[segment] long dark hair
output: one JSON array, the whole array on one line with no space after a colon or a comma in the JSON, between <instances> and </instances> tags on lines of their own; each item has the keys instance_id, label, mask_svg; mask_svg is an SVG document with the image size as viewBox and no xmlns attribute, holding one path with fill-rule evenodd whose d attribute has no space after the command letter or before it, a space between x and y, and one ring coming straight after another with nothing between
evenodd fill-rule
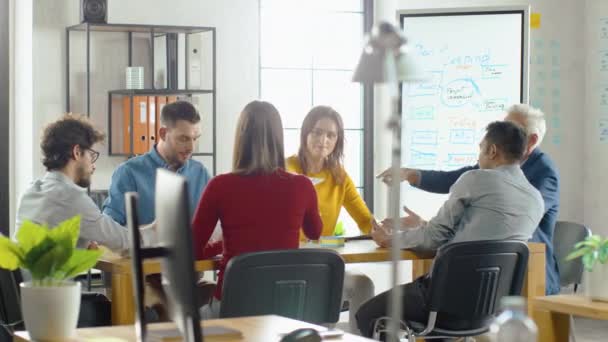
<instances>
[{"instance_id":1,"label":"long dark hair","mask_svg":"<svg viewBox=\"0 0 608 342\"><path fill-rule=\"evenodd\" d=\"M239 174L247 175L256 174L268 174L274 172L278 169L285 169L284 145L283 140L283 129L280 116L277 110L271 103L262 101L252 101L244 107L240 115L236 131L233 158L233 172Z\"/></svg>"}]
</instances>

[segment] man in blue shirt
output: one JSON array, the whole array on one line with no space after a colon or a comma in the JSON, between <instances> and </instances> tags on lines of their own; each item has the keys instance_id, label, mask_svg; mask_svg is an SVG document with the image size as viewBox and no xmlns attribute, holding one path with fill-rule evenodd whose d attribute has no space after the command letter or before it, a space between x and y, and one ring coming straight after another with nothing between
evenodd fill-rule
<instances>
[{"instance_id":1,"label":"man in blue shirt","mask_svg":"<svg viewBox=\"0 0 608 342\"><path fill-rule=\"evenodd\" d=\"M154 202L156 169L161 168L173 171L187 178L190 210L191 214L196 207L203 190L210 178L208 171L201 163L191 158L197 140L200 136L200 115L194 106L186 101L177 101L163 106L160 119L161 127L158 133L160 139L156 145L146 154L129 159L120 165L113 174L108 196L103 206L103 212L122 225L126 224L124 197L125 193L132 191L137 192L139 197L138 206L139 224L152 223L155 219L155 211Z\"/></svg>"},{"instance_id":2,"label":"man in blue shirt","mask_svg":"<svg viewBox=\"0 0 608 342\"><path fill-rule=\"evenodd\" d=\"M548 155L544 154L539 147L546 131L546 123L542 111L524 104L518 104L508 108L505 120L519 124L524 128L527 134L527 146L521 168L528 181L541 193L544 203L544 214L530 241L544 243L546 247L546 294L559 294L560 288L558 265L553 253L553 235L559 208L559 175L556 167ZM426 191L437 193L448 193L450 188L464 172L480 167L475 165L448 172L440 171L420 170L401 168L401 181L407 181L412 185ZM390 168L377 176L387 183L391 183Z\"/></svg>"}]
</instances>

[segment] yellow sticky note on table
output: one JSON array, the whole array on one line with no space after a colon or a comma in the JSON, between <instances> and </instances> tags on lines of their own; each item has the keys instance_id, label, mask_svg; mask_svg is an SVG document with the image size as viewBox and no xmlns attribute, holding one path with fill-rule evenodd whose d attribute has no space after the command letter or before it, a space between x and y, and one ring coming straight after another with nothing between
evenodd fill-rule
<instances>
[{"instance_id":1,"label":"yellow sticky note on table","mask_svg":"<svg viewBox=\"0 0 608 342\"><path fill-rule=\"evenodd\" d=\"M531 13L530 22L530 26L532 29L536 29L540 28L541 24L541 14L539 13Z\"/></svg>"}]
</instances>

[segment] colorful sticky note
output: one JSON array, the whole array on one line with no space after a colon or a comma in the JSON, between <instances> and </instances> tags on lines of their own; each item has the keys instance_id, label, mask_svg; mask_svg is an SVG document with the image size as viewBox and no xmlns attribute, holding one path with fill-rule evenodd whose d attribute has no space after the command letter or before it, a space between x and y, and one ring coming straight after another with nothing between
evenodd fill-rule
<instances>
[{"instance_id":1,"label":"colorful sticky note","mask_svg":"<svg viewBox=\"0 0 608 342\"><path fill-rule=\"evenodd\" d=\"M541 14L539 13L531 13L530 20L530 26L532 29L536 29L540 28L541 22Z\"/></svg>"}]
</instances>

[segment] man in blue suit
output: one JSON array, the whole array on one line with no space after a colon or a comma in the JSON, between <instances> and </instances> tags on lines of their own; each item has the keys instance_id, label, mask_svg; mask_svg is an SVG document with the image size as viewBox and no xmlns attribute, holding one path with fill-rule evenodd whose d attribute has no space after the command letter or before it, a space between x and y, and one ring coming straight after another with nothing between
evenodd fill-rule
<instances>
[{"instance_id":1,"label":"man in blue suit","mask_svg":"<svg viewBox=\"0 0 608 342\"><path fill-rule=\"evenodd\" d=\"M505 120L519 124L524 128L528 136L526 154L521 168L529 182L541 193L544 203L544 214L530 241L544 243L546 247L546 294L556 294L560 292L559 272L557 263L553 251L553 235L559 207L559 175L556 167L548 155L544 154L539 148L546 131L546 123L542 111L524 104L518 104L509 107ZM442 194L447 194L450 188L463 173L470 170L480 168L476 165L450 171L442 171L420 170L405 168L401 168L401 179L422 190ZM377 176L386 183L390 184L392 172L388 169Z\"/></svg>"}]
</instances>

